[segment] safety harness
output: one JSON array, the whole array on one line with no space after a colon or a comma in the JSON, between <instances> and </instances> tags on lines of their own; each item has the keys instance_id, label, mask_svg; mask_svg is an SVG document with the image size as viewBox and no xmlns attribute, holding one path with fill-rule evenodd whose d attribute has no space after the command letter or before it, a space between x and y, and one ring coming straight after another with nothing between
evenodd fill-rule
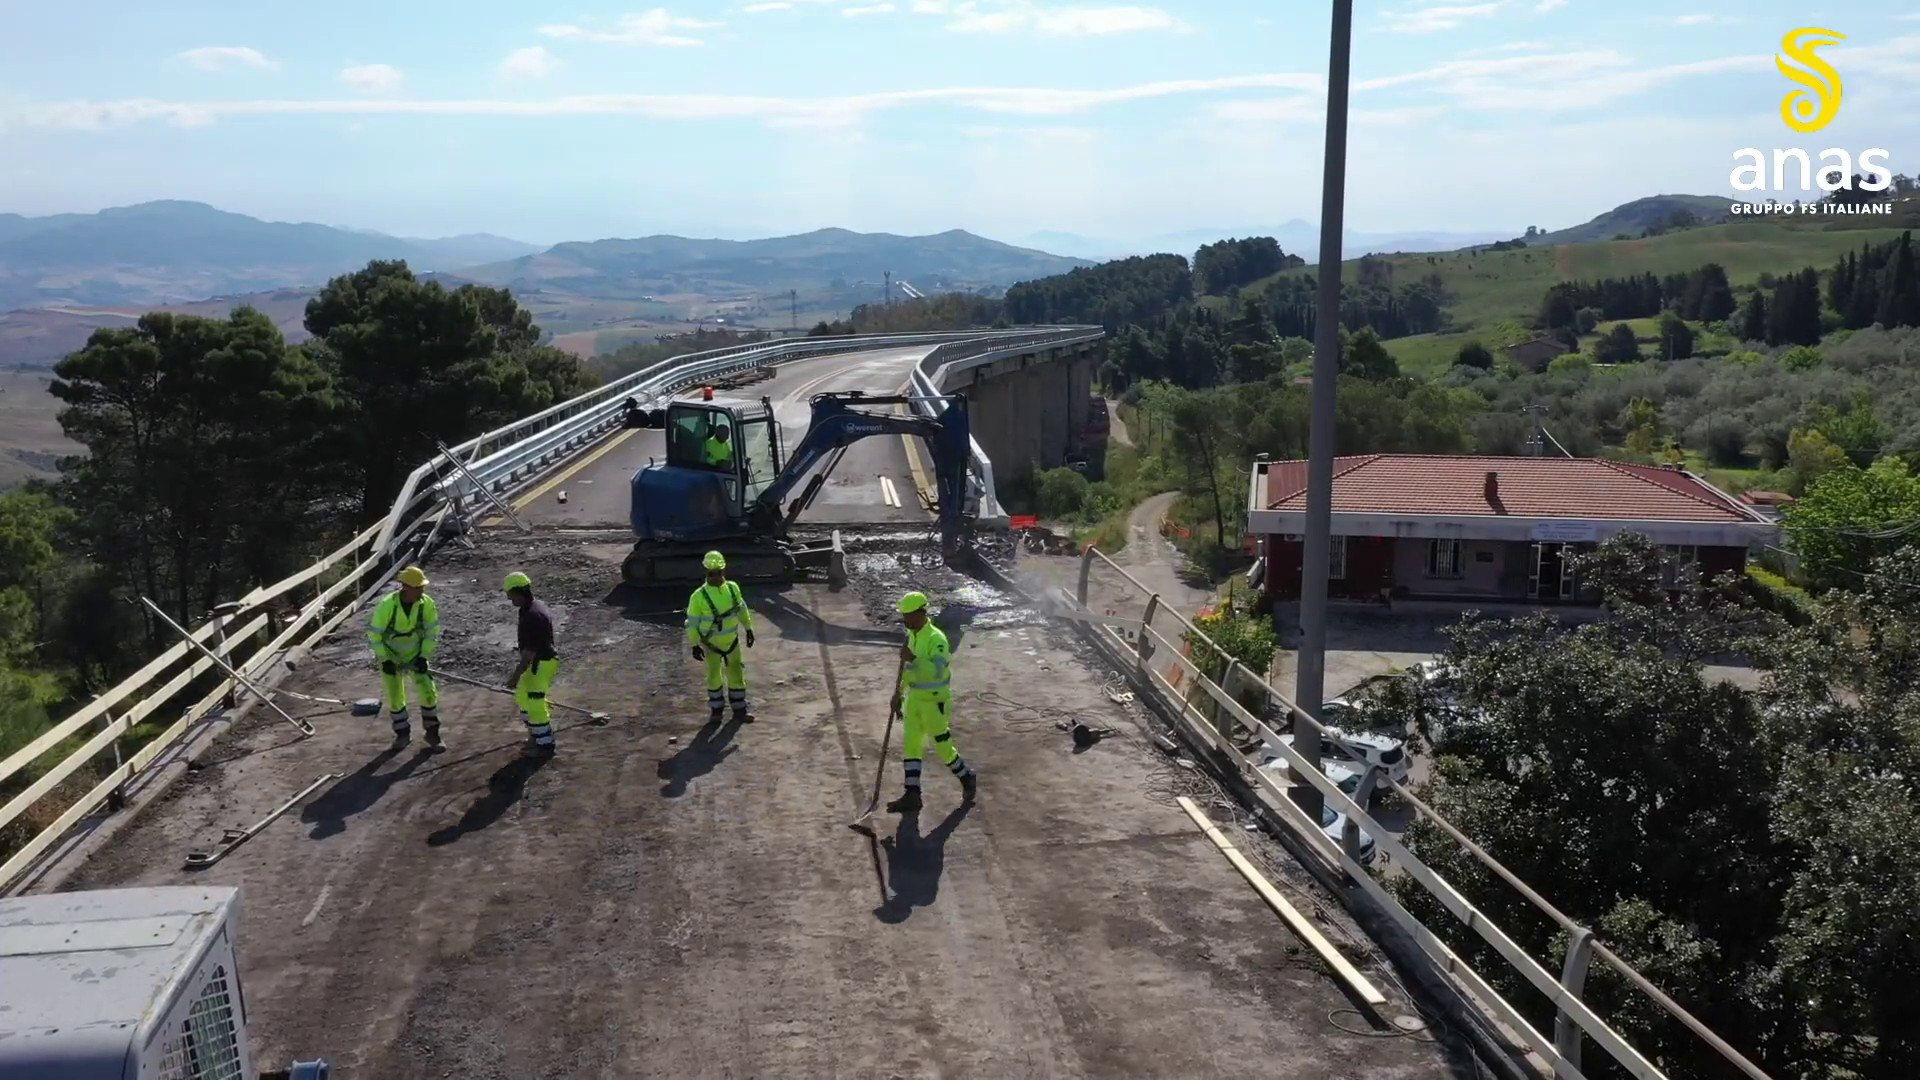
<instances>
[{"instance_id":1,"label":"safety harness","mask_svg":"<svg viewBox=\"0 0 1920 1080\"><path fill-rule=\"evenodd\" d=\"M717 634L725 618L735 612L744 601L737 582L728 580L723 592L733 600L724 611L715 611L709 592L709 586L702 584L696 595L705 602L709 609L709 615L695 617L711 623ZM724 649L714 644L708 631L699 631L703 648L710 650L723 659L729 657L741 644L740 634L737 628L733 645Z\"/></svg>"}]
</instances>

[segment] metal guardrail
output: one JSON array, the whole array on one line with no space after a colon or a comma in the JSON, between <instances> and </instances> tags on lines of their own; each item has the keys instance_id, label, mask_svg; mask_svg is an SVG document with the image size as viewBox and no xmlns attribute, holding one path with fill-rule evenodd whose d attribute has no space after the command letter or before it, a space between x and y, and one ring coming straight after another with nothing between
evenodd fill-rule
<instances>
[{"instance_id":1,"label":"metal guardrail","mask_svg":"<svg viewBox=\"0 0 1920 1080\"><path fill-rule=\"evenodd\" d=\"M1356 795L1383 784L1569 935L1569 946L1557 979L1449 882L1420 859L1318 768L1310 768L1302 755L1200 668L1186 650L1202 645L1221 658L1228 656L1209 636L1093 545L1083 551L1076 590L1057 594L1112 658L1131 665L1135 679L1169 699L1186 732L1238 771L1269 811L1286 823L1301 841L1342 869L1372 903L1414 941L1438 971L1452 978L1546 1062L1557 1077L1581 1079L1581 1038L1589 1038L1630 1074L1643 1080L1668 1080L1664 1072L1634 1048L1581 998L1592 957L1599 958L1751 1080L1770 1080L1760 1069L1596 939L1590 929L1575 922L1401 784L1370 768ZM1399 868L1498 953L1516 973L1554 1005L1557 1017L1552 1038L1536 1030L1524 1015L1393 897L1359 860L1358 833L1364 829ZM1343 844L1336 844L1294 803L1278 780L1239 750L1232 739L1235 722L1285 759L1290 776L1304 778L1347 820ZM1090 603L1091 576L1097 565L1116 573L1146 598L1140 618L1114 618L1106 625ZM1260 694L1294 721L1295 731L1320 732L1316 721L1264 678L1229 657L1226 684ZM1174 624L1166 634L1152 625L1163 616Z\"/></svg>"},{"instance_id":2,"label":"metal guardrail","mask_svg":"<svg viewBox=\"0 0 1920 1080\"><path fill-rule=\"evenodd\" d=\"M756 368L829 353L929 345L940 346L1060 335L1060 330L1037 332L1027 329L867 336L791 338L767 341L675 357L627 375L519 421L450 448L465 466L464 471L443 455L420 466L407 478L392 507L379 542L383 549L392 549L394 533L413 515L444 502L460 505L480 493L472 486L475 480L496 492L619 426L625 399L635 397L645 406L685 386Z\"/></svg>"},{"instance_id":3,"label":"metal guardrail","mask_svg":"<svg viewBox=\"0 0 1920 1080\"><path fill-rule=\"evenodd\" d=\"M684 386L745 370L827 353L928 345L949 358L1072 336L1082 328L1010 330L772 340L671 358L460 444L410 473L388 513L337 549L300 572L222 606L190 633L194 643L179 642L0 763L2 785L77 738L86 740L51 763L40 776L0 807L0 832L22 821L34 808L78 784L93 781L0 865L0 895L16 892L55 855L79 841L73 830L102 807L135 796L177 757L187 737L213 718L217 707L234 705L243 685L229 675L129 757L122 754L121 741L134 727L158 719L187 688L224 661L247 682L271 685L279 661L293 659L344 621L382 587L397 567L427 548L450 522L463 518L480 485L498 497L618 426L627 397L650 404ZM991 466L975 445L976 457L985 472L987 500L992 504Z\"/></svg>"}]
</instances>

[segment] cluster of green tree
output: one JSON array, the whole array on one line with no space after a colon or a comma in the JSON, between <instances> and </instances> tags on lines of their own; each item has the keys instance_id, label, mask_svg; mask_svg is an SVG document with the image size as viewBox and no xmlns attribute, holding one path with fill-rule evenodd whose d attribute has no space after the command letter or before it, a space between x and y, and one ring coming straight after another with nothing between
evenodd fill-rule
<instances>
[{"instance_id":1,"label":"cluster of green tree","mask_svg":"<svg viewBox=\"0 0 1920 1080\"><path fill-rule=\"evenodd\" d=\"M1348 330L1370 329L1383 340L1440 330L1445 296L1437 271L1418 281L1394 286L1390 262L1368 256L1360 259L1358 285L1341 289L1341 324ZM1317 312L1317 279L1311 275L1287 275L1270 284L1262 298L1280 335L1314 338Z\"/></svg>"},{"instance_id":2,"label":"cluster of green tree","mask_svg":"<svg viewBox=\"0 0 1920 1080\"><path fill-rule=\"evenodd\" d=\"M1904 1080L1920 1058L1920 998L1907 989L1920 947L1920 603L1920 549L1879 559L1862 589L1815 603L1811 623L1796 628L1730 602L1737 593L1715 589L1716 604L1666 600L1660 548L1627 533L1585 558L1580 573L1602 589L1615 618L1572 628L1547 616L1509 620L1470 618L1452 631L1442 686L1396 685L1381 698L1388 715L1413 722L1433 747L1432 778L1423 795L1440 814L1772 1076ZM1406 834L1411 847L1480 911L1551 968L1567 946L1567 934L1423 817ZM1675 1080L1733 1075L1715 1052L1597 959L1584 998ZM1388 887L1546 1030L1554 1007L1404 875ZM1704 659L1732 648L1747 652L1765 674L1754 692L1704 677ZM1616 1067L1589 1054L1590 1076L1624 1075Z\"/></svg>"},{"instance_id":3,"label":"cluster of green tree","mask_svg":"<svg viewBox=\"0 0 1920 1080\"><path fill-rule=\"evenodd\" d=\"M420 281L401 262L377 262L328 283L306 307L307 343L291 347L264 314L242 307L223 320L153 312L131 327L96 330L84 348L59 362L51 392L63 402L60 425L87 453L61 462L61 480L0 498L0 683L28 688L8 700L0 755L39 730L62 703L97 692L170 642L171 632L143 616L132 598L148 596L183 624L196 624L217 604L284 577L350 536L387 509L409 471L436 454L436 441L457 442L588 389L594 384L571 354L539 344L540 330L507 290Z\"/></svg>"},{"instance_id":4,"label":"cluster of green tree","mask_svg":"<svg viewBox=\"0 0 1920 1080\"><path fill-rule=\"evenodd\" d=\"M1275 238L1268 237L1250 237L1243 239L1227 239L1200 247L1196 252L1192 266L1195 292L1201 295L1221 295L1284 270L1304 266L1306 261L1299 256L1284 254Z\"/></svg>"},{"instance_id":5,"label":"cluster of green tree","mask_svg":"<svg viewBox=\"0 0 1920 1080\"><path fill-rule=\"evenodd\" d=\"M1002 308L1005 319L1014 324L1067 323L1097 323L1112 332L1127 324L1153 325L1193 299L1193 280L1186 258L1176 255L1162 254L1127 258L1090 267L1077 268L1065 274L1016 284L1006 291Z\"/></svg>"},{"instance_id":6,"label":"cluster of green tree","mask_svg":"<svg viewBox=\"0 0 1920 1080\"><path fill-rule=\"evenodd\" d=\"M1826 302L1840 317L1842 325L1850 329L1861 329L1876 323L1887 327L1920 325L1920 273L1916 269L1910 233L1904 233L1897 239L1880 245L1866 244L1859 253L1850 253L1840 260L1828 275Z\"/></svg>"},{"instance_id":7,"label":"cluster of green tree","mask_svg":"<svg viewBox=\"0 0 1920 1080\"><path fill-rule=\"evenodd\" d=\"M1006 327L1001 301L968 293L941 293L888 304L865 304L856 306L846 319L818 322L807 336L839 336L870 333L910 333L961 330L985 326Z\"/></svg>"},{"instance_id":8,"label":"cluster of green tree","mask_svg":"<svg viewBox=\"0 0 1920 1080\"><path fill-rule=\"evenodd\" d=\"M1289 324L1281 323L1259 298L1242 295L1236 313L1229 316L1210 306L1189 306L1178 309L1154 328L1129 325L1111 337L1100 373L1101 382L1118 394L1140 381L1162 381L1189 388L1251 383L1307 371L1314 347L1310 338L1284 333ZM1348 336L1344 330L1340 372L1362 379L1387 379L1399 375L1397 363L1380 343L1381 337L1369 328Z\"/></svg>"},{"instance_id":9,"label":"cluster of green tree","mask_svg":"<svg viewBox=\"0 0 1920 1080\"><path fill-rule=\"evenodd\" d=\"M1661 277L1648 273L1626 278L1611 278L1588 282L1562 282L1549 287L1543 300L1539 317L1541 326L1549 330L1579 326L1582 310L1591 309L1593 321L1654 317L1670 309L1684 319L1699 321L1720 321L1730 317L1738 306L1722 265L1709 263L1693 271ZM1591 321L1580 332L1590 331Z\"/></svg>"},{"instance_id":10,"label":"cluster of green tree","mask_svg":"<svg viewBox=\"0 0 1920 1080\"><path fill-rule=\"evenodd\" d=\"M1747 342L1763 342L1769 345L1817 345L1823 336L1824 317L1818 271L1810 267L1796 273L1786 275L1775 282L1770 299L1762 287L1755 289L1738 317L1733 320L1739 340Z\"/></svg>"},{"instance_id":11,"label":"cluster of green tree","mask_svg":"<svg viewBox=\"0 0 1920 1080\"><path fill-rule=\"evenodd\" d=\"M700 327L691 332L649 342L630 342L609 353L598 354L586 362L586 371L599 382L606 382L627 375L676 356L721 349L770 339L774 335L764 330L743 331L730 328L710 328Z\"/></svg>"}]
</instances>

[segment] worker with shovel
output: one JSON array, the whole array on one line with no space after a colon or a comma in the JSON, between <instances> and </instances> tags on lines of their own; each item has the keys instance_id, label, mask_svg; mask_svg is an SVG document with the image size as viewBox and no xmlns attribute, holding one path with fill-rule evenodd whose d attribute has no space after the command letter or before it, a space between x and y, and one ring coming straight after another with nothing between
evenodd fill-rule
<instances>
[{"instance_id":1,"label":"worker with shovel","mask_svg":"<svg viewBox=\"0 0 1920 1080\"><path fill-rule=\"evenodd\" d=\"M516 570L505 577L504 587L510 601L518 611L518 663L506 685L512 690L529 731L529 741L525 749L528 756L549 756L555 752L555 741L551 723L551 705L546 698L557 673L557 654L554 648L554 629L551 612L544 603L534 598L530 577Z\"/></svg>"},{"instance_id":2,"label":"worker with shovel","mask_svg":"<svg viewBox=\"0 0 1920 1080\"><path fill-rule=\"evenodd\" d=\"M708 551L703 558L706 580L691 596L686 615L686 631L694 660L704 660L710 724L718 724L722 718L723 701L730 704L734 723L749 723L741 638L743 634L745 647L752 647L755 641L750 612L738 583L727 579L725 558L720 551Z\"/></svg>"},{"instance_id":3,"label":"worker with shovel","mask_svg":"<svg viewBox=\"0 0 1920 1080\"><path fill-rule=\"evenodd\" d=\"M443 747L437 710L438 690L428 665L438 645L440 631L436 603L424 590L430 582L419 567L408 565L396 576L401 588L385 596L374 608L369 621L368 640L381 673L384 696L391 714L395 750L411 741L409 710L404 678L410 674L419 696L428 749L437 750Z\"/></svg>"},{"instance_id":4,"label":"worker with shovel","mask_svg":"<svg viewBox=\"0 0 1920 1080\"><path fill-rule=\"evenodd\" d=\"M951 733L951 654L946 634L931 622L928 613L928 599L923 592L911 591L904 595L898 605L907 628L907 640L900 653L904 666L890 707L902 714L902 746L905 790L900 798L888 804L887 811L900 814L917 813L921 808L921 771L923 747L930 739L938 757L961 782L964 801L972 804L976 795L976 775L953 744Z\"/></svg>"}]
</instances>

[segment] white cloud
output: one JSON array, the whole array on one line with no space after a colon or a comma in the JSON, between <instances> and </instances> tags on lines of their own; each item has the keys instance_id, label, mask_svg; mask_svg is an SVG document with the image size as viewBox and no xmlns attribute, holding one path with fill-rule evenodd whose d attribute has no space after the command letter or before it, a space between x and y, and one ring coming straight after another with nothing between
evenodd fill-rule
<instances>
[{"instance_id":1,"label":"white cloud","mask_svg":"<svg viewBox=\"0 0 1920 1080\"><path fill-rule=\"evenodd\" d=\"M874 4L843 8L842 15L849 17L890 14L896 10L892 3L883 2Z\"/></svg>"},{"instance_id":2,"label":"white cloud","mask_svg":"<svg viewBox=\"0 0 1920 1080\"><path fill-rule=\"evenodd\" d=\"M539 28L541 34L558 39L577 40L622 44L634 44L661 47L688 47L701 45L701 40L675 31L713 29L721 27L724 23L672 15L663 8L654 8L644 12L620 16L612 30L596 30L572 24L547 25Z\"/></svg>"},{"instance_id":3,"label":"white cloud","mask_svg":"<svg viewBox=\"0 0 1920 1080\"><path fill-rule=\"evenodd\" d=\"M176 55L176 59L204 71L220 71L236 67L247 67L259 70L277 70L280 66L279 62L269 58L254 48L242 46L211 46L187 50Z\"/></svg>"},{"instance_id":4,"label":"white cloud","mask_svg":"<svg viewBox=\"0 0 1920 1080\"><path fill-rule=\"evenodd\" d=\"M350 65L340 71L338 78L356 93L369 94L387 94L398 90L404 81L404 75L399 69L387 64Z\"/></svg>"},{"instance_id":5,"label":"white cloud","mask_svg":"<svg viewBox=\"0 0 1920 1080\"><path fill-rule=\"evenodd\" d=\"M1471 5L1451 5L1435 6L1406 11L1382 11L1390 31L1404 33L1429 33L1457 28L1467 20L1488 17L1499 11L1504 5L1503 0Z\"/></svg>"},{"instance_id":6,"label":"white cloud","mask_svg":"<svg viewBox=\"0 0 1920 1080\"><path fill-rule=\"evenodd\" d=\"M1077 89L1002 87L958 87L817 98L784 98L701 94L633 95L585 95L536 100L465 99L415 100L389 98L183 102L137 99L106 102L63 102L16 105L0 112L0 124L11 118L33 126L64 128L101 128L158 120L183 125L202 125L227 116L294 115L460 115L526 117L626 115L665 120L755 119L782 127L838 126L884 110L943 104L990 113L1032 116L1069 115L1132 101L1241 90L1291 90L1323 94L1321 75L1285 73L1145 83L1108 89Z\"/></svg>"},{"instance_id":7,"label":"white cloud","mask_svg":"<svg viewBox=\"0 0 1920 1080\"><path fill-rule=\"evenodd\" d=\"M1569 0L1539 0L1534 9L1538 13L1546 13L1566 6Z\"/></svg>"},{"instance_id":8,"label":"white cloud","mask_svg":"<svg viewBox=\"0 0 1920 1080\"><path fill-rule=\"evenodd\" d=\"M961 129L961 134L967 138L979 140L1006 140L1010 139L1037 144L1074 144L1085 145L1094 142L1098 136L1091 129L1068 126L1040 126L1014 127L995 125L971 125Z\"/></svg>"},{"instance_id":9,"label":"white cloud","mask_svg":"<svg viewBox=\"0 0 1920 1080\"><path fill-rule=\"evenodd\" d=\"M1184 22L1163 9L1138 6L1076 7L1043 7L1021 0L984 7L975 0L965 0L948 8L943 0L933 0L924 5L916 4L915 10L930 14L953 14L947 29L962 33L1004 34L1028 32L1046 36L1089 36L1148 31L1184 32L1190 29Z\"/></svg>"},{"instance_id":10,"label":"white cloud","mask_svg":"<svg viewBox=\"0 0 1920 1080\"><path fill-rule=\"evenodd\" d=\"M746 5L743 9L744 13L753 14L789 10L794 6L785 0L772 0L772 2L754 3Z\"/></svg>"},{"instance_id":11,"label":"white cloud","mask_svg":"<svg viewBox=\"0 0 1920 1080\"><path fill-rule=\"evenodd\" d=\"M1667 21L1679 26L1718 25L1733 25L1745 21L1741 17L1701 13L1703 14L1690 14L1673 17Z\"/></svg>"},{"instance_id":12,"label":"white cloud","mask_svg":"<svg viewBox=\"0 0 1920 1080\"><path fill-rule=\"evenodd\" d=\"M1607 104L1683 78L1729 72L1757 72L1773 70L1771 56L1745 55L1651 68L1636 68L1628 58L1613 50L1590 50L1579 52L1541 54L1506 58L1451 61L1422 70L1355 83L1355 90L1366 91L1413 84L1427 84L1463 107L1499 112L1518 110L1577 110Z\"/></svg>"},{"instance_id":13,"label":"white cloud","mask_svg":"<svg viewBox=\"0 0 1920 1080\"><path fill-rule=\"evenodd\" d=\"M542 46L529 46L512 51L500 64L500 73L510 77L533 79L542 79L552 72L556 64L553 55Z\"/></svg>"},{"instance_id":14,"label":"white cloud","mask_svg":"<svg viewBox=\"0 0 1920 1080\"><path fill-rule=\"evenodd\" d=\"M916 14L938 15L945 14L950 10L947 0L914 0L911 9Z\"/></svg>"},{"instance_id":15,"label":"white cloud","mask_svg":"<svg viewBox=\"0 0 1920 1080\"><path fill-rule=\"evenodd\" d=\"M1552 47L1550 43L1538 41L1521 41L1463 51L1460 55L1464 57L1471 57L1505 53L1541 51Z\"/></svg>"}]
</instances>

